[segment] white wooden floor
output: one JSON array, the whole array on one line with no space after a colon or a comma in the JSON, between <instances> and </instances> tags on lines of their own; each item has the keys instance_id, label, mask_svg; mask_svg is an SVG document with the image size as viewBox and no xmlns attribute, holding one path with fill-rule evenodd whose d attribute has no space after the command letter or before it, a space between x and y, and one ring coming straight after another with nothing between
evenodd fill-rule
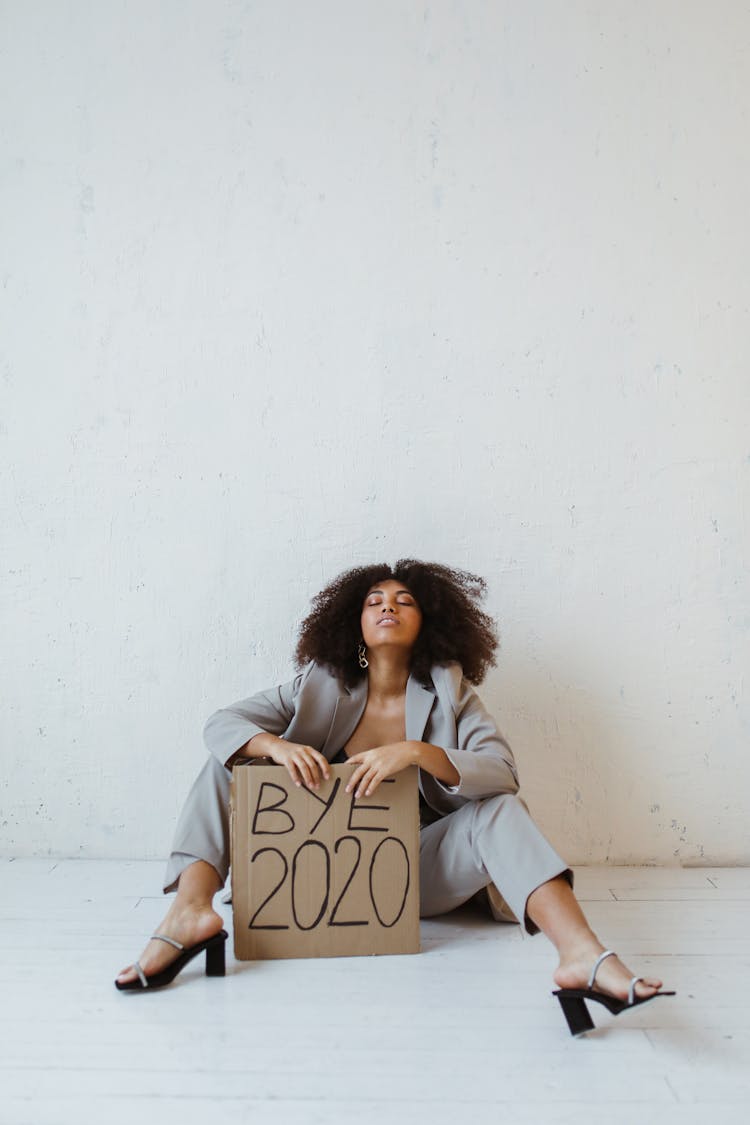
<instances>
[{"instance_id":1,"label":"white wooden floor","mask_svg":"<svg viewBox=\"0 0 750 1125\"><path fill-rule=\"evenodd\" d=\"M422 925L423 953L411 956L239 964L229 954L226 979L207 979L197 958L168 989L150 994L120 994L113 986L114 973L136 956L166 905L158 890L163 865L140 862L0 860L2 964L0 970L0 1121L2 1125L200 1123L370 1123L452 1125L465 1121L646 1123L748 1122L750 1110L750 869L589 868L576 870L578 896L600 937L640 970L657 973L679 993L615 1018L596 1005L597 1031L578 1040L570 1037L550 988L555 956L545 937L523 938L519 926L497 925L468 908ZM230 907L222 908L231 935Z\"/></svg>"}]
</instances>

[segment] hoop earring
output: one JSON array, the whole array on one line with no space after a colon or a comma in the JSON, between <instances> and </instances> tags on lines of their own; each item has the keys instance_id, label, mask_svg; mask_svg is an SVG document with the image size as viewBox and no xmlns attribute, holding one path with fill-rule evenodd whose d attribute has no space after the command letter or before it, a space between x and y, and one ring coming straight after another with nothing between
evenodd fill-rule
<instances>
[{"instance_id":1,"label":"hoop earring","mask_svg":"<svg viewBox=\"0 0 750 1125\"><path fill-rule=\"evenodd\" d=\"M369 663L366 657L366 647L363 642L360 642L358 646L358 661L360 668L365 669L369 667Z\"/></svg>"}]
</instances>

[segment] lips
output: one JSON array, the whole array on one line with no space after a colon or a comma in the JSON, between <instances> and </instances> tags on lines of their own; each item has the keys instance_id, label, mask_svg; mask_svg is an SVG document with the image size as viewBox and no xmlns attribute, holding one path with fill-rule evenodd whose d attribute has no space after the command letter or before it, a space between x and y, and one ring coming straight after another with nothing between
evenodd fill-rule
<instances>
[{"instance_id":1,"label":"lips","mask_svg":"<svg viewBox=\"0 0 750 1125\"><path fill-rule=\"evenodd\" d=\"M390 618L384 618L378 622L378 627L394 627L400 624L396 619Z\"/></svg>"}]
</instances>

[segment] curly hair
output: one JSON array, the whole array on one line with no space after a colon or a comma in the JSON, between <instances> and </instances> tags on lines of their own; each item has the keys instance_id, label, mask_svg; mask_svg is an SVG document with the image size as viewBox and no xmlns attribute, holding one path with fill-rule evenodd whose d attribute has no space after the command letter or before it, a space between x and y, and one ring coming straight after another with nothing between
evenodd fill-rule
<instances>
[{"instance_id":1,"label":"curly hair","mask_svg":"<svg viewBox=\"0 0 750 1125\"><path fill-rule=\"evenodd\" d=\"M457 569L412 559L401 559L392 567L388 564L355 567L343 572L313 598L311 613L302 621L295 657L298 669L312 659L324 666L348 687L353 687L365 674L358 664L357 647L361 637L360 618L366 593L379 582L393 579L403 583L416 599L422 614L422 625L412 653L411 673L424 684L429 686L431 665L458 661L462 667L464 676L475 685L481 683L488 669L496 664L495 653L499 643L495 623L478 605L486 592L486 581L479 576Z\"/></svg>"}]
</instances>

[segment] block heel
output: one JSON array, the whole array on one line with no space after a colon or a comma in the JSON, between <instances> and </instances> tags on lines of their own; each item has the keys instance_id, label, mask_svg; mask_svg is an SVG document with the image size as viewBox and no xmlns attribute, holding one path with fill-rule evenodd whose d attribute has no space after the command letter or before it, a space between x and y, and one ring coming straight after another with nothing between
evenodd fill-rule
<instances>
[{"instance_id":1,"label":"block heel","mask_svg":"<svg viewBox=\"0 0 750 1125\"><path fill-rule=\"evenodd\" d=\"M564 1016L568 1025L571 1035L577 1036L594 1029L594 1024L584 999L580 997L564 996L557 992L557 996Z\"/></svg>"},{"instance_id":2,"label":"block heel","mask_svg":"<svg viewBox=\"0 0 750 1125\"><path fill-rule=\"evenodd\" d=\"M223 977L225 974L225 952L227 933L222 930L220 935L216 936L222 938L206 946L206 953L205 970L206 976L213 977Z\"/></svg>"}]
</instances>

